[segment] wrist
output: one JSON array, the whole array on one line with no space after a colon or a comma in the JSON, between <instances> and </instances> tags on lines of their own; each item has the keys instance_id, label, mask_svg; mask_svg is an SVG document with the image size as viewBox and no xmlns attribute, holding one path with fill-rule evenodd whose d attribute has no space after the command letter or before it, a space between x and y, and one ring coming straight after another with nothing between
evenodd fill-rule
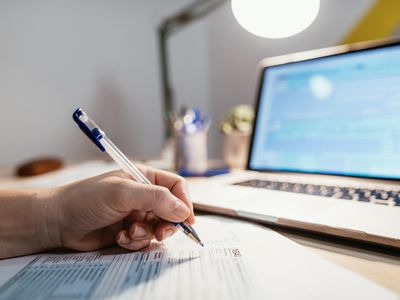
<instances>
[{"instance_id":1,"label":"wrist","mask_svg":"<svg viewBox=\"0 0 400 300\"><path fill-rule=\"evenodd\" d=\"M39 243L41 248L45 250L62 247L61 239L61 235L59 223L60 217L60 190L57 188L53 188L51 189L45 189L41 190L38 197L33 201L36 201L35 205L37 208L36 219L35 217L36 238Z\"/></svg>"},{"instance_id":2,"label":"wrist","mask_svg":"<svg viewBox=\"0 0 400 300\"><path fill-rule=\"evenodd\" d=\"M57 214L56 190L48 189L37 189L39 190L0 191L0 259L10 257L24 255L42 251L57 247L59 247L59 240Z\"/></svg>"}]
</instances>

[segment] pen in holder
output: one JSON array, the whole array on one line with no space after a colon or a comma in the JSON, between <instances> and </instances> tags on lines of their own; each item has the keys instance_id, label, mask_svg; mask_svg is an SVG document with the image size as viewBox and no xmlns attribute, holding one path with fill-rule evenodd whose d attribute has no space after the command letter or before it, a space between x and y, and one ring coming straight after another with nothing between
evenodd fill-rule
<instances>
[{"instance_id":1,"label":"pen in holder","mask_svg":"<svg viewBox=\"0 0 400 300\"><path fill-rule=\"evenodd\" d=\"M207 117L202 117L199 110L193 109L195 110L188 110L179 116L175 116L171 119L173 127L173 135L175 143L175 169L178 171L184 171L196 174L202 174L206 172L208 168L207 136L210 125L210 119Z\"/></svg>"}]
</instances>

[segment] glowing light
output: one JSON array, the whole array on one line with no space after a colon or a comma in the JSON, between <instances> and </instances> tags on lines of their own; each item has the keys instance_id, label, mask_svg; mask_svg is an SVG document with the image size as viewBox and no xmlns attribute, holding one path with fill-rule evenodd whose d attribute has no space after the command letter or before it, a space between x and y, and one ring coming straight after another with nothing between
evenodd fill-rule
<instances>
[{"instance_id":1,"label":"glowing light","mask_svg":"<svg viewBox=\"0 0 400 300\"><path fill-rule=\"evenodd\" d=\"M320 5L320 0L232 0L232 10L235 17L239 24L245 29L251 33L258 36L268 38L282 38L294 35L306 29L315 19L318 13Z\"/></svg>"},{"instance_id":2,"label":"glowing light","mask_svg":"<svg viewBox=\"0 0 400 300\"><path fill-rule=\"evenodd\" d=\"M325 100L331 97L334 91L334 86L332 82L326 77L322 75L315 75L310 78L310 82L309 83L311 91L316 99L321 100Z\"/></svg>"}]
</instances>

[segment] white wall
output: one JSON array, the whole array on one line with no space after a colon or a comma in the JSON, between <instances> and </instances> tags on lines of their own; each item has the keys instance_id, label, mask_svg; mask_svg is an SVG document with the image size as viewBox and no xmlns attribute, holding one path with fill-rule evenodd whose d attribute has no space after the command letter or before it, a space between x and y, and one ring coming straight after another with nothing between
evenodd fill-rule
<instances>
[{"instance_id":1,"label":"white wall","mask_svg":"<svg viewBox=\"0 0 400 300\"><path fill-rule=\"evenodd\" d=\"M156 28L162 19L193 0L82 0L1 0L0 5L0 165L10 165L41 154L57 154L66 159L81 159L98 155L97 151L82 135L72 121L71 115L76 106L82 106L99 122L118 145L131 156L153 156L159 153L162 143L162 129ZM178 104L198 106L213 116L214 124L210 138L211 156L220 156L220 138L216 126L223 113L231 106L240 103L253 103L256 83L256 65L259 60L268 56L332 45L337 43L356 19L370 6L373 0L322 0L321 12L316 22L306 31L295 37L282 40L266 40L251 36L238 25L231 14L229 3L209 16L179 33L171 39L171 58L173 65L172 73Z\"/></svg>"},{"instance_id":2,"label":"white wall","mask_svg":"<svg viewBox=\"0 0 400 300\"><path fill-rule=\"evenodd\" d=\"M73 110L79 106L85 108L121 148L131 155L142 156L153 156L159 154L162 143L162 121L156 29L163 18L177 11L192 0L119 0L115 1L97 0L70 0L66 1L48 0L2 0L0 4L0 120L0 165L9 165L43 154L56 154L68 160L82 159L98 155L97 151L79 131L71 117ZM196 97L206 103L207 83L205 28L199 23L176 36L172 58L178 57L182 58L190 52L197 58L193 64L181 60L177 66L185 64L193 69L194 82L190 83L183 72L175 72L174 77L186 85L179 93L185 100L189 90L200 95ZM192 36L193 43L184 44L184 49L178 45Z\"/></svg>"}]
</instances>

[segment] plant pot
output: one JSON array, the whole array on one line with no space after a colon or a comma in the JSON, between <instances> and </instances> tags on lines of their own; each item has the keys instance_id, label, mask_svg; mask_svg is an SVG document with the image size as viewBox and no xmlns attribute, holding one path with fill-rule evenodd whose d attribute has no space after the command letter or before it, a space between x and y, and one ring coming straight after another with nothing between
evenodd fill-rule
<instances>
[{"instance_id":1,"label":"plant pot","mask_svg":"<svg viewBox=\"0 0 400 300\"><path fill-rule=\"evenodd\" d=\"M224 133L223 136L223 155L224 161L227 166L231 168L239 168L243 169L246 167L248 155L251 133L249 132L244 132L236 131L228 134Z\"/></svg>"}]
</instances>

